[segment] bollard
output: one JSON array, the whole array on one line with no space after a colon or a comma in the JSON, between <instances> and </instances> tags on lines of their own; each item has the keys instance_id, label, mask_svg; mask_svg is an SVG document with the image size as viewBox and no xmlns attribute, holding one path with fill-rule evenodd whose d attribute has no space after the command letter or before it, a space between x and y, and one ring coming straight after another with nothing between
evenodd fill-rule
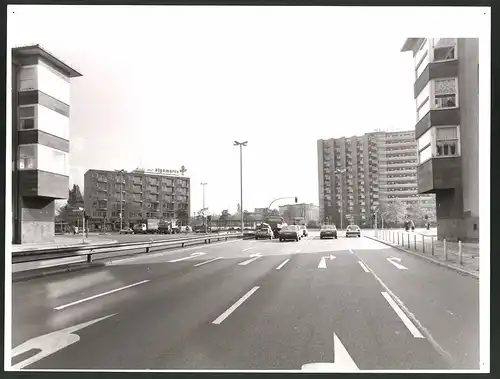
<instances>
[{"instance_id":1,"label":"bollard","mask_svg":"<svg viewBox=\"0 0 500 379\"><path fill-rule=\"evenodd\" d=\"M447 254L447 250L446 239L443 239L444 248L444 252L445 260L448 260Z\"/></svg>"},{"instance_id":2,"label":"bollard","mask_svg":"<svg viewBox=\"0 0 500 379\"><path fill-rule=\"evenodd\" d=\"M458 246L458 252L459 264L461 265L463 264L462 257L462 243L459 239Z\"/></svg>"},{"instance_id":3,"label":"bollard","mask_svg":"<svg viewBox=\"0 0 500 379\"><path fill-rule=\"evenodd\" d=\"M408 244L408 249L410 249L410 235L408 232L407 236L408 236L407 240Z\"/></svg>"},{"instance_id":4,"label":"bollard","mask_svg":"<svg viewBox=\"0 0 500 379\"><path fill-rule=\"evenodd\" d=\"M431 254L434 255L434 239L435 238L431 237Z\"/></svg>"},{"instance_id":5,"label":"bollard","mask_svg":"<svg viewBox=\"0 0 500 379\"><path fill-rule=\"evenodd\" d=\"M397 243L399 247L400 241L399 234L401 233L397 232Z\"/></svg>"},{"instance_id":6,"label":"bollard","mask_svg":"<svg viewBox=\"0 0 500 379\"><path fill-rule=\"evenodd\" d=\"M416 251L417 251L417 247L416 234L414 234L414 246Z\"/></svg>"},{"instance_id":7,"label":"bollard","mask_svg":"<svg viewBox=\"0 0 500 379\"><path fill-rule=\"evenodd\" d=\"M422 250L423 248L423 253L425 253L425 237L426 236L422 235L422 243L423 247Z\"/></svg>"}]
</instances>

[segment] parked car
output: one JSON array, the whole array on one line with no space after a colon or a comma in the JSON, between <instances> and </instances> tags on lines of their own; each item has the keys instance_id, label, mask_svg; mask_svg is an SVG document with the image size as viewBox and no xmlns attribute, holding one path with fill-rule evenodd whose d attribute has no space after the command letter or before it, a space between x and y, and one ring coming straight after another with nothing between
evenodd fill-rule
<instances>
[{"instance_id":1,"label":"parked car","mask_svg":"<svg viewBox=\"0 0 500 379\"><path fill-rule=\"evenodd\" d=\"M285 225L287 226L282 227L280 231L279 238L280 242L288 240L294 240L298 242L302 237L302 233L297 225Z\"/></svg>"},{"instance_id":2,"label":"parked car","mask_svg":"<svg viewBox=\"0 0 500 379\"><path fill-rule=\"evenodd\" d=\"M349 225L346 230L346 237L350 237L352 236L360 238L361 230L360 232L360 227L357 225Z\"/></svg>"},{"instance_id":3,"label":"parked car","mask_svg":"<svg viewBox=\"0 0 500 379\"><path fill-rule=\"evenodd\" d=\"M133 230L130 228L124 228L126 229L121 229L119 232L119 234L134 234Z\"/></svg>"},{"instance_id":4,"label":"parked car","mask_svg":"<svg viewBox=\"0 0 500 379\"><path fill-rule=\"evenodd\" d=\"M308 236L308 231L305 225L300 225L299 227L301 231L303 236L306 237Z\"/></svg>"},{"instance_id":5,"label":"parked car","mask_svg":"<svg viewBox=\"0 0 500 379\"><path fill-rule=\"evenodd\" d=\"M320 239L327 238L333 238L337 239L337 230L335 226L336 225L324 225L321 227L320 234Z\"/></svg>"},{"instance_id":6,"label":"parked car","mask_svg":"<svg viewBox=\"0 0 500 379\"><path fill-rule=\"evenodd\" d=\"M260 228L256 230L255 239L257 240L263 238L272 240L274 238L274 234L270 226L261 226Z\"/></svg>"}]
</instances>

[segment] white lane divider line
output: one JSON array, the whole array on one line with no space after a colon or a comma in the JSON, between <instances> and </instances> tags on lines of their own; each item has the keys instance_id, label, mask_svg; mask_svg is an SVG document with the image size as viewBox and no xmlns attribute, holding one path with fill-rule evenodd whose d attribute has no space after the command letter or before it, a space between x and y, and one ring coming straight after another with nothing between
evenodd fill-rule
<instances>
[{"instance_id":1,"label":"white lane divider line","mask_svg":"<svg viewBox=\"0 0 500 379\"><path fill-rule=\"evenodd\" d=\"M249 264L262 257L263 256L259 253L255 254L250 255L252 258L246 261L239 263L238 265L244 266Z\"/></svg>"},{"instance_id":2,"label":"white lane divider line","mask_svg":"<svg viewBox=\"0 0 500 379\"><path fill-rule=\"evenodd\" d=\"M352 254L354 254L354 251L353 253L352 249L349 248L349 252Z\"/></svg>"},{"instance_id":3,"label":"white lane divider line","mask_svg":"<svg viewBox=\"0 0 500 379\"><path fill-rule=\"evenodd\" d=\"M359 261L358 262L362 268L365 272L369 272L368 268L365 266L363 262Z\"/></svg>"},{"instance_id":4,"label":"white lane divider line","mask_svg":"<svg viewBox=\"0 0 500 379\"><path fill-rule=\"evenodd\" d=\"M424 337L412 322L390 296L387 292L381 292L381 293L387 301L409 330L412 335L416 338L424 338Z\"/></svg>"},{"instance_id":5,"label":"white lane divider line","mask_svg":"<svg viewBox=\"0 0 500 379\"><path fill-rule=\"evenodd\" d=\"M302 249L300 248L296 250L295 253L300 253Z\"/></svg>"},{"instance_id":6,"label":"white lane divider line","mask_svg":"<svg viewBox=\"0 0 500 379\"><path fill-rule=\"evenodd\" d=\"M194 267L196 267L204 265L221 259L224 257L218 257L201 263L195 264Z\"/></svg>"},{"instance_id":7,"label":"white lane divider line","mask_svg":"<svg viewBox=\"0 0 500 379\"><path fill-rule=\"evenodd\" d=\"M252 247L248 247L250 248L243 249L242 252L245 252L250 250L254 248Z\"/></svg>"},{"instance_id":8,"label":"white lane divider line","mask_svg":"<svg viewBox=\"0 0 500 379\"><path fill-rule=\"evenodd\" d=\"M235 303L216 319L211 323L216 324L220 324L229 316L245 301L254 293L260 288L259 286L255 286L242 297Z\"/></svg>"},{"instance_id":9,"label":"white lane divider line","mask_svg":"<svg viewBox=\"0 0 500 379\"><path fill-rule=\"evenodd\" d=\"M279 265L276 269L277 270L279 270L284 266L291 260L289 259L287 259Z\"/></svg>"},{"instance_id":10,"label":"white lane divider line","mask_svg":"<svg viewBox=\"0 0 500 379\"><path fill-rule=\"evenodd\" d=\"M95 299L113 293L142 284L149 282L151 280L143 280L143 281L122 287L109 291L89 297L63 305L53 308L56 310L61 310L71 306L75 305Z\"/></svg>"}]
</instances>

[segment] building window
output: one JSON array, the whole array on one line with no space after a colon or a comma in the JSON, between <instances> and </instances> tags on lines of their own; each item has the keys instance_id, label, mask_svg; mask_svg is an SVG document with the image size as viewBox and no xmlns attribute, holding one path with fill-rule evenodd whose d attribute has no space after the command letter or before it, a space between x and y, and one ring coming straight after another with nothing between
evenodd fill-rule
<instances>
[{"instance_id":1,"label":"building window","mask_svg":"<svg viewBox=\"0 0 500 379\"><path fill-rule=\"evenodd\" d=\"M456 156L460 155L459 148L459 131L458 126L453 126L449 127L436 127L436 156L440 157L447 156Z\"/></svg>"},{"instance_id":2,"label":"building window","mask_svg":"<svg viewBox=\"0 0 500 379\"><path fill-rule=\"evenodd\" d=\"M64 139L69 140L69 117L63 115L46 107L41 105L37 105L37 128L42 131Z\"/></svg>"},{"instance_id":3,"label":"building window","mask_svg":"<svg viewBox=\"0 0 500 379\"><path fill-rule=\"evenodd\" d=\"M37 169L37 145L20 145L19 148L19 155L18 170L30 170Z\"/></svg>"},{"instance_id":4,"label":"building window","mask_svg":"<svg viewBox=\"0 0 500 379\"><path fill-rule=\"evenodd\" d=\"M458 106L457 91L457 78L450 78L448 79L437 79L433 81L434 109L440 109L453 108Z\"/></svg>"},{"instance_id":5,"label":"building window","mask_svg":"<svg viewBox=\"0 0 500 379\"><path fill-rule=\"evenodd\" d=\"M19 91L29 91L37 89L37 68L35 65L30 67L23 67L20 69L19 80Z\"/></svg>"},{"instance_id":6,"label":"building window","mask_svg":"<svg viewBox=\"0 0 500 379\"><path fill-rule=\"evenodd\" d=\"M433 46L432 50L433 54L433 62L452 60L457 58L456 50L457 42L457 38L437 38L433 40Z\"/></svg>"},{"instance_id":7,"label":"building window","mask_svg":"<svg viewBox=\"0 0 500 379\"><path fill-rule=\"evenodd\" d=\"M20 120L19 129L22 130L27 130L34 129L35 127L35 120L36 116L35 105L30 105L28 106L20 106L19 109L19 116Z\"/></svg>"},{"instance_id":8,"label":"building window","mask_svg":"<svg viewBox=\"0 0 500 379\"><path fill-rule=\"evenodd\" d=\"M48 146L37 144L38 169L40 170L67 176L68 174L68 167L67 163L68 153L48 147Z\"/></svg>"}]
</instances>

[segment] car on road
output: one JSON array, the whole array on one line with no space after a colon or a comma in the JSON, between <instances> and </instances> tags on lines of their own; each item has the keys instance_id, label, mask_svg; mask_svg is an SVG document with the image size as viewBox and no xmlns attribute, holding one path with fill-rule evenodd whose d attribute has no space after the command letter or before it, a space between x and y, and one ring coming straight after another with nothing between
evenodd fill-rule
<instances>
[{"instance_id":1,"label":"car on road","mask_svg":"<svg viewBox=\"0 0 500 379\"><path fill-rule=\"evenodd\" d=\"M360 227L357 225L348 225L346 231L346 237L351 237L351 236L360 238L361 234Z\"/></svg>"},{"instance_id":2,"label":"car on road","mask_svg":"<svg viewBox=\"0 0 500 379\"><path fill-rule=\"evenodd\" d=\"M302 237L302 233L297 225L287 225L283 227L282 227L279 233L279 238L280 242L288 240L294 240L298 242Z\"/></svg>"},{"instance_id":3,"label":"car on road","mask_svg":"<svg viewBox=\"0 0 500 379\"><path fill-rule=\"evenodd\" d=\"M308 231L305 225L300 225L299 227L302 233L302 236L307 237L308 235Z\"/></svg>"},{"instance_id":4,"label":"car on road","mask_svg":"<svg viewBox=\"0 0 500 379\"><path fill-rule=\"evenodd\" d=\"M266 225L268 226L262 226L256 230L255 239L257 240L263 238L272 240L274 238L274 234L270 226Z\"/></svg>"},{"instance_id":5,"label":"car on road","mask_svg":"<svg viewBox=\"0 0 500 379\"><path fill-rule=\"evenodd\" d=\"M333 238L337 239L338 238L336 226L334 225L324 225L321 227L320 234L320 239L327 238Z\"/></svg>"},{"instance_id":6,"label":"car on road","mask_svg":"<svg viewBox=\"0 0 500 379\"><path fill-rule=\"evenodd\" d=\"M123 230L122 228L119 232L119 234L134 234L133 230L130 228L124 228Z\"/></svg>"}]
</instances>

